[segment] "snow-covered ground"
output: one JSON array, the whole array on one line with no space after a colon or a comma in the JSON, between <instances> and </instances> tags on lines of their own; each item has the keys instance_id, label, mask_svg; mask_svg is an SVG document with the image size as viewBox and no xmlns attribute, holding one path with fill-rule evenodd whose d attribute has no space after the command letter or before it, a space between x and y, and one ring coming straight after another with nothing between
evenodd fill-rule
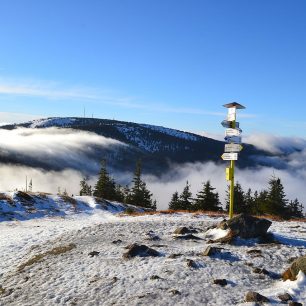
<instances>
[{"instance_id":1,"label":"snow-covered ground","mask_svg":"<svg viewBox=\"0 0 306 306\"><path fill-rule=\"evenodd\" d=\"M234 245L209 244L208 239L220 237L220 231L206 231L210 226L219 222L222 218L189 214L130 216L115 215L108 211L94 208L92 213L82 213L20 221L0 221L0 250L1 254L0 269L0 305L72 305L256 305L242 302L247 291L256 291L270 298L272 304L279 304L277 294L287 292L300 302L306 302L306 286L305 275L300 273L298 281L283 282L278 276L290 265L288 260L306 254L306 223L294 222L274 222L270 229L283 244L257 244L255 240L239 240ZM160 252L160 257L136 257L128 260L123 258L127 246L133 243L144 244ZM202 240L187 240L175 239L174 230L181 226L196 228L198 233L193 234ZM201 255L208 245L221 248L214 256L205 256ZM212 283L214 279L226 279L228 284L224 287ZM267 269L268 275L252 272L256 267ZM57 247L67 248L65 252L53 252ZM88 256L91 251L100 252L95 257ZM189 259L194 261L193 268L187 265Z\"/></svg>"}]
</instances>

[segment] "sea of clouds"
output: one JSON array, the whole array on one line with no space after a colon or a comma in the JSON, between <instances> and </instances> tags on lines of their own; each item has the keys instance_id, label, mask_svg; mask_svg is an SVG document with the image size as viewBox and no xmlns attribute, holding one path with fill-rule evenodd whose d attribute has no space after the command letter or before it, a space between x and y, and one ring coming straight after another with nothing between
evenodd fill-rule
<instances>
[{"instance_id":1,"label":"sea of clouds","mask_svg":"<svg viewBox=\"0 0 306 306\"><path fill-rule=\"evenodd\" d=\"M30 129L20 128L13 130L0 129L0 157L5 158L12 156L17 158L19 165L6 163L0 164L0 191L7 191L17 189L24 190L26 179L33 181L33 190L56 193L59 187L71 194L78 194L80 180L84 177L84 173L94 173L90 178L90 183L94 186L99 168L99 162L95 160L95 154L92 154L97 146L115 150L126 145L118 141L92 133L67 129L50 128L42 129ZM246 136L243 140L275 155L273 158L265 156L257 157L266 161L267 166L244 169L239 169L239 160L237 164L236 178L246 191L249 187L254 191L266 189L272 175L280 177L283 183L288 199L298 198L301 202L306 204L306 195L304 191L306 184L306 140L301 138L292 138L261 134ZM227 186L225 175L226 162L218 165L212 162L204 163L189 163L182 165L172 165L171 170L158 177L147 175L143 177L158 203L158 208L163 209L167 208L172 195L176 191L181 192L188 181L194 196L202 188L202 183L209 180L219 193L221 200L224 204L225 193ZM26 166L28 159L39 161L59 169L47 171L37 167ZM132 173L117 172L112 174L119 183L126 184L131 181Z\"/></svg>"}]
</instances>

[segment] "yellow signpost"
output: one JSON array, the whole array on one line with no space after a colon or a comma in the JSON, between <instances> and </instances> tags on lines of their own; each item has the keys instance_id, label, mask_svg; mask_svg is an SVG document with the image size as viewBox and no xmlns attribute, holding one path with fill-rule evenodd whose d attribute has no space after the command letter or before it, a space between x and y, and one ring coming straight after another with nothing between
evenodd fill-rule
<instances>
[{"instance_id":1,"label":"yellow signpost","mask_svg":"<svg viewBox=\"0 0 306 306\"><path fill-rule=\"evenodd\" d=\"M245 107L240 104L236 102L226 104L222 106L228 108L228 113L227 120L224 120L221 122L222 126L227 128L225 133L226 133L225 141L233 146L226 145L225 151L227 152L230 146L231 148L230 153L225 153L221 156L223 160L230 160L230 166L226 168L226 180L230 182L230 197L229 216L230 220L233 216L234 208L234 180L235 162L238 158L238 152L240 152L242 148L241 144L241 136L240 138L241 130L238 128L240 123L236 123L236 109L245 109ZM232 130L236 130L236 133L232 131Z\"/></svg>"}]
</instances>

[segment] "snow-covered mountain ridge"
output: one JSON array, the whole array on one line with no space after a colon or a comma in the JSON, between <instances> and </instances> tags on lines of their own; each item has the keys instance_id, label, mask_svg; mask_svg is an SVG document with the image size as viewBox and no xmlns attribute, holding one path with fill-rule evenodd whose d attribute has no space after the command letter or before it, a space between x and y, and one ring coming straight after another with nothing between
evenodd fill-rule
<instances>
[{"instance_id":1,"label":"snow-covered mountain ridge","mask_svg":"<svg viewBox=\"0 0 306 306\"><path fill-rule=\"evenodd\" d=\"M57 128L61 130L68 130L87 132L118 141L126 146L125 148L96 146L88 150L88 154L99 162L103 156L108 162L109 166L118 170L133 171L136 161L140 158L143 162L143 168L144 172L152 174L157 174L168 169L171 162L176 164L212 161L213 162L221 162L221 158L224 148L224 142L186 132L159 126L104 119L84 118L71 117L73 118L50 118L31 121L26 123L3 126L0 128L8 131L20 128L32 130L52 128ZM244 145L243 153L239 161L240 167L254 166L254 156L267 154L250 145ZM12 154L8 156L3 152L0 151L0 161L14 163L23 163L26 159ZM35 160L35 167L45 168L43 161ZM34 165L32 160L30 166ZM27 158L26 162L30 163Z\"/></svg>"}]
</instances>

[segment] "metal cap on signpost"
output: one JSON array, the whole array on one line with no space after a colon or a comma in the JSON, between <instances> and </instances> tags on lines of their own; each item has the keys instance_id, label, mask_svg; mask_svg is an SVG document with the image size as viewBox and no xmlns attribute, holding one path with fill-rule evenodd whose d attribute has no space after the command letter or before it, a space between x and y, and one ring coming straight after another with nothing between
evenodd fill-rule
<instances>
[{"instance_id":1,"label":"metal cap on signpost","mask_svg":"<svg viewBox=\"0 0 306 306\"><path fill-rule=\"evenodd\" d=\"M245 109L244 106L236 102L232 102L227 104L223 105L224 107L228 108L228 113L227 120L223 120L221 123L222 126L226 128L225 135L225 140L227 143L225 146L225 153L220 157L224 160L230 161L230 167L226 167L226 180L230 181L230 197L229 216L230 220L233 216L234 196L234 176L235 160L238 160L238 153L242 150L241 141L241 136L242 131L238 122L236 122L236 109Z\"/></svg>"}]
</instances>

